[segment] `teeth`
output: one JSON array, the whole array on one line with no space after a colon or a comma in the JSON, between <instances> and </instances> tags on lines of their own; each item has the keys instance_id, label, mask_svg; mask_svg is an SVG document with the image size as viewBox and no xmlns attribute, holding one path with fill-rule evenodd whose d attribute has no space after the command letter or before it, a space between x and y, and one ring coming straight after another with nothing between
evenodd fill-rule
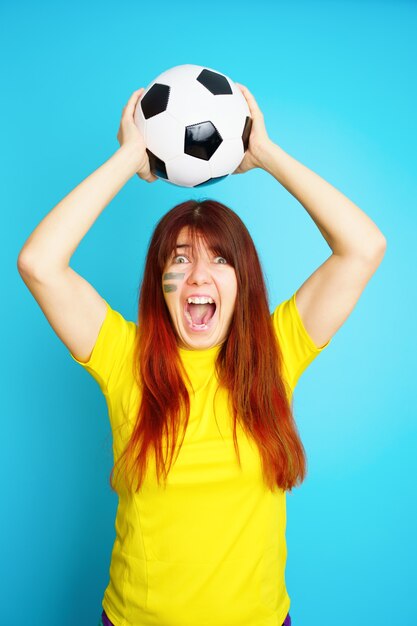
<instances>
[{"instance_id":1,"label":"teeth","mask_svg":"<svg viewBox=\"0 0 417 626\"><path fill-rule=\"evenodd\" d=\"M203 297L190 297L187 299L188 303L201 304L210 303L214 303L214 302L211 297L207 297L201 296Z\"/></svg>"}]
</instances>

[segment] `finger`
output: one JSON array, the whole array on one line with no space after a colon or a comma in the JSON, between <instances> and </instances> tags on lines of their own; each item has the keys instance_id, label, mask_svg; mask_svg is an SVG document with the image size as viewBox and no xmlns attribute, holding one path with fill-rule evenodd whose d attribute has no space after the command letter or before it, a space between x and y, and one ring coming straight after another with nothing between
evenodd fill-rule
<instances>
[{"instance_id":1,"label":"finger","mask_svg":"<svg viewBox=\"0 0 417 626\"><path fill-rule=\"evenodd\" d=\"M136 173L143 180L150 183L155 181L158 180L158 177L154 176L151 171L149 166L144 170Z\"/></svg>"},{"instance_id":2,"label":"finger","mask_svg":"<svg viewBox=\"0 0 417 626\"><path fill-rule=\"evenodd\" d=\"M248 104L251 111L259 111L260 113L260 110L257 103L255 99L251 93L248 88L243 85L242 86L242 92L246 99Z\"/></svg>"},{"instance_id":3,"label":"finger","mask_svg":"<svg viewBox=\"0 0 417 626\"><path fill-rule=\"evenodd\" d=\"M152 174L149 170L144 173L143 178L146 182L152 182Z\"/></svg>"},{"instance_id":4,"label":"finger","mask_svg":"<svg viewBox=\"0 0 417 626\"><path fill-rule=\"evenodd\" d=\"M254 97L251 93L248 88L241 84L237 83L241 89L243 91L242 92L246 99L248 103L250 110L257 113L262 114L262 113Z\"/></svg>"},{"instance_id":5,"label":"finger","mask_svg":"<svg viewBox=\"0 0 417 626\"><path fill-rule=\"evenodd\" d=\"M146 182L151 183L155 182L159 179L151 174L150 174L147 176L141 176L138 174L139 177Z\"/></svg>"},{"instance_id":6,"label":"finger","mask_svg":"<svg viewBox=\"0 0 417 626\"><path fill-rule=\"evenodd\" d=\"M144 86L132 93L132 94L128 101L123 110L123 113L129 114L133 114L136 104L138 100L142 94L144 90Z\"/></svg>"}]
</instances>

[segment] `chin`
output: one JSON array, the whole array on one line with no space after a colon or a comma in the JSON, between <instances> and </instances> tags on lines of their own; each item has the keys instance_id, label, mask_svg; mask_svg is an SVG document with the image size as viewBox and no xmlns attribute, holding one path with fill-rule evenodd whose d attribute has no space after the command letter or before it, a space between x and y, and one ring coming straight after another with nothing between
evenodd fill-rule
<instances>
[{"instance_id":1,"label":"chin","mask_svg":"<svg viewBox=\"0 0 417 626\"><path fill-rule=\"evenodd\" d=\"M215 346L218 342L214 340L210 340L202 338L198 338L194 339L188 339L186 344L185 345L190 348L197 349L207 349Z\"/></svg>"}]
</instances>

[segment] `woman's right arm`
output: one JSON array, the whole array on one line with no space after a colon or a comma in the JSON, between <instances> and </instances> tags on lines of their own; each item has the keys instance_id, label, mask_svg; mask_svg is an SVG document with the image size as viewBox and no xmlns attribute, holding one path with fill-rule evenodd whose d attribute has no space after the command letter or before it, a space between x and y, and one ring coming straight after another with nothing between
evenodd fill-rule
<instances>
[{"instance_id":1,"label":"woman's right arm","mask_svg":"<svg viewBox=\"0 0 417 626\"><path fill-rule=\"evenodd\" d=\"M41 308L55 332L75 357L86 362L90 356L106 313L105 301L90 284L69 266L70 259L80 242L104 209L130 178L136 173L144 180L152 182L158 179L150 173L149 162L143 138L133 121L134 110L143 89L134 92L123 111L122 119L117 137L121 147L102 165L83 181L52 209L30 235L21 250L18 259L18 269L22 278Z\"/></svg>"}]
</instances>

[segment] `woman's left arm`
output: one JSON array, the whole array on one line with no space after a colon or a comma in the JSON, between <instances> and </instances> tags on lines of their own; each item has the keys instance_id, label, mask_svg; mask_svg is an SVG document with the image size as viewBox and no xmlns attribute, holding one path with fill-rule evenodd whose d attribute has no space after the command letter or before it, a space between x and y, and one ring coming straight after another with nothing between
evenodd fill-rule
<instances>
[{"instance_id":1,"label":"woman's left arm","mask_svg":"<svg viewBox=\"0 0 417 626\"><path fill-rule=\"evenodd\" d=\"M332 250L332 254L296 291L296 304L306 329L317 346L322 347L342 325L352 311L365 287L383 259L386 248L386 239L374 222L357 206L332 185L284 151L269 138L265 128L263 116L254 98L247 88L239 85L251 111L252 125L248 151L235 174L241 173L255 167L263 169L272 175L299 201L309 214Z\"/></svg>"}]
</instances>

